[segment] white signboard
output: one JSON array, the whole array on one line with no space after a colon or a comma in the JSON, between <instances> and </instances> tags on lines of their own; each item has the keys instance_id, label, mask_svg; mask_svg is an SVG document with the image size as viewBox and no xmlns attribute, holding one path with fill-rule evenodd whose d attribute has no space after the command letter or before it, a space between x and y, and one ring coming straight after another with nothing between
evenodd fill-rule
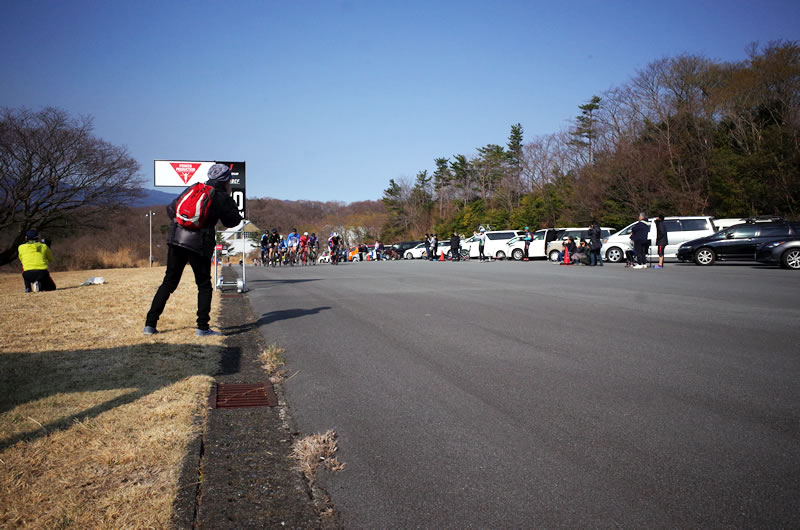
<instances>
[{"instance_id":1,"label":"white signboard","mask_svg":"<svg viewBox=\"0 0 800 530\"><path fill-rule=\"evenodd\" d=\"M155 179L154 185L157 187L165 186L172 187L185 187L198 182L206 182L209 168L214 165L214 161L178 161L154 160L155 167L154 171Z\"/></svg>"},{"instance_id":2,"label":"white signboard","mask_svg":"<svg viewBox=\"0 0 800 530\"><path fill-rule=\"evenodd\" d=\"M179 187L183 188L198 182L206 182L209 168L216 163L220 163L229 166L232 172L231 183L231 194L239 209L241 217L245 218L246 210L245 181L245 162L209 161L188 161L154 160L154 187Z\"/></svg>"}]
</instances>

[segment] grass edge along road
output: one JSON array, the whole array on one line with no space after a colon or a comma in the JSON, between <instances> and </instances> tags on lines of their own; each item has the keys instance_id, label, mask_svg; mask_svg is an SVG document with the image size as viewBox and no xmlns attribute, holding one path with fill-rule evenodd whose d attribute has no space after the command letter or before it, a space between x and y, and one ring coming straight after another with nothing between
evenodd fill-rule
<instances>
[{"instance_id":1,"label":"grass edge along road","mask_svg":"<svg viewBox=\"0 0 800 530\"><path fill-rule=\"evenodd\" d=\"M163 276L164 268L124 269L53 273L58 291L25 294L21 274L0 274L0 394L0 527L168 527L177 490L181 464L189 441L198 433L206 413L205 401L222 351L223 337L195 337L196 289L191 271L187 271L159 323L160 334L148 338L142 335L144 316ZM80 286L92 275L106 278L103 285ZM212 326L220 307L219 296L213 297Z\"/></svg>"}]
</instances>

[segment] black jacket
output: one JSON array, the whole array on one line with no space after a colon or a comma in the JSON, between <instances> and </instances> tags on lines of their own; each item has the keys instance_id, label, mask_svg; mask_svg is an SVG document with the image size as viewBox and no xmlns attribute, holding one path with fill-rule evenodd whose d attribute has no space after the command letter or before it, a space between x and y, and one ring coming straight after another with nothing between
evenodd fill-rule
<instances>
[{"instance_id":1,"label":"black jacket","mask_svg":"<svg viewBox=\"0 0 800 530\"><path fill-rule=\"evenodd\" d=\"M600 227L594 225L589 231L590 244L589 246L591 250L600 250L602 246L601 235L602 235Z\"/></svg>"},{"instance_id":2,"label":"black jacket","mask_svg":"<svg viewBox=\"0 0 800 530\"><path fill-rule=\"evenodd\" d=\"M455 235L450 238L450 243L451 249L454 249L459 247L460 243L460 237L456 235Z\"/></svg>"},{"instance_id":3,"label":"black jacket","mask_svg":"<svg viewBox=\"0 0 800 530\"><path fill-rule=\"evenodd\" d=\"M655 219L656 233L656 246L664 246L668 245L668 237L667 232L664 221L659 219Z\"/></svg>"},{"instance_id":4,"label":"black jacket","mask_svg":"<svg viewBox=\"0 0 800 530\"><path fill-rule=\"evenodd\" d=\"M242 219L239 213L238 208L231 196L225 193L224 189L216 188L209 213L209 218L205 227L199 230L186 230L175 222L177 198L167 207L167 214L171 221L167 240L167 244L181 247L201 255L211 257L216 246L215 227L220 220L224 226L229 228L234 227L240 223Z\"/></svg>"}]
</instances>

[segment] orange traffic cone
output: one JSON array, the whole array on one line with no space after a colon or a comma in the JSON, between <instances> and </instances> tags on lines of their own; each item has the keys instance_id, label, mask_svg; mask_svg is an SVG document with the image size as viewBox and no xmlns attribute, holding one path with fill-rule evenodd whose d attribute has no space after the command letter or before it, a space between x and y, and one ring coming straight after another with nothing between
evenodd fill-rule
<instances>
[{"instance_id":1,"label":"orange traffic cone","mask_svg":"<svg viewBox=\"0 0 800 530\"><path fill-rule=\"evenodd\" d=\"M445 261L444 251L443 253L443 251L439 251L441 252L440 257L438 261Z\"/></svg>"},{"instance_id":2,"label":"orange traffic cone","mask_svg":"<svg viewBox=\"0 0 800 530\"><path fill-rule=\"evenodd\" d=\"M564 257L563 264L565 265L569 265L571 264L569 255L569 251L567 247L564 247Z\"/></svg>"}]
</instances>

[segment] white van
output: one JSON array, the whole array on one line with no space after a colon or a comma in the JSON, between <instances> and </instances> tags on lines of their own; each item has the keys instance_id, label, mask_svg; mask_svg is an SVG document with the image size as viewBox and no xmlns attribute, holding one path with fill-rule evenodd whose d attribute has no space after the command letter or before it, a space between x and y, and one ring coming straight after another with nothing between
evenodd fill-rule
<instances>
[{"instance_id":1,"label":"white van","mask_svg":"<svg viewBox=\"0 0 800 530\"><path fill-rule=\"evenodd\" d=\"M488 258L504 259L509 256L507 243L512 237L522 236L525 232L521 230L500 230L496 231L486 231L486 241L484 249L484 255ZM478 236L474 235L461 242L462 253L468 249L470 258L477 258L480 256L479 251Z\"/></svg>"},{"instance_id":2,"label":"white van","mask_svg":"<svg viewBox=\"0 0 800 530\"><path fill-rule=\"evenodd\" d=\"M564 229L553 228L539 229L532 233L532 239L529 246L528 254L527 258L542 258L547 257L546 249L548 244L556 238L558 231ZM516 261L520 261L525 258L524 253L524 232L522 236L516 236L508 240L506 244L508 248L505 252L508 257L512 258Z\"/></svg>"},{"instance_id":3,"label":"white van","mask_svg":"<svg viewBox=\"0 0 800 530\"><path fill-rule=\"evenodd\" d=\"M689 217L666 217L664 222L667 232L668 243L664 252L665 258L676 258L678 249L684 242L714 234L716 230L712 217L706 216L693 216ZM630 239L631 229L635 222L605 239L601 252L607 262L616 263L624 260L626 251L632 249L632 243ZM647 221L650 225L649 238L651 242L649 249L649 257L657 257L656 234L655 224L652 219Z\"/></svg>"}]
</instances>

